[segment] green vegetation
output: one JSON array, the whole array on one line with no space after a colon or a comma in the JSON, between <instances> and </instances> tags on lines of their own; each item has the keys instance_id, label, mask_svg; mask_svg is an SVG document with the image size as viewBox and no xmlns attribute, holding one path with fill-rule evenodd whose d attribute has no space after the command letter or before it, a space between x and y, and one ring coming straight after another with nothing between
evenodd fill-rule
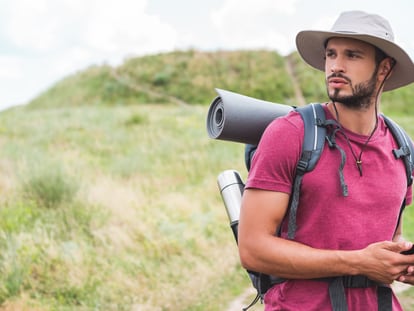
<instances>
[{"instance_id":1,"label":"green vegetation","mask_svg":"<svg viewBox=\"0 0 414 311\"><path fill-rule=\"evenodd\" d=\"M274 102L294 105L298 104L294 94L294 86L286 68L289 63L306 102L322 102L327 100L323 73L312 68L303 62L296 51L285 58L271 51L234 51L202 52L190 50L127 59L120 67L112 67L108 65L94 66L66 78L30 102L30 107L94 106L99 105L119 106L154 103L159 104L171 103L197 105L208 105L216 94L213 88L219 88ZM404 115L414 113L414 105L407 105L414 97L414 85L396 91L384 93L382 107L383 113Z\"/></svg>"},{"instance_id":2,"label":"green vegetation","mask_svg":"<svg viewBox=\"0 0 414 311\"><path fill-rule=\"evenodd\" d=\"M203 53L195 51L185 51L130 59L116 69L106 65L92 67L64 79L27 105L3 111L0 117L0 310L122 310L159 311L176 310L195 311L224 310L231 300L249 286L247 275L240 267L236 248L216 183L217 174L226 169L237 169L245 179L242 144L210 140L204 128L208 105L215 96L214 86L271 101L295 104L293 84L287 72L285 58L268 51L250 51ZM310 70L292 53L293 70L307 101L319 100L325 96L321 74ZM387 96L384 108L413 135L414 127L410 113L413 107L401 104L413 94L413 88L409 87ZM405 222L406 236L414 241L414 210L407 207Z\"/></svg>"},{"instance_id":3,"label":"green vegetation","mask_svg":"<svg viewBox=\"0 0 414 311\"><path fill-rule=\"evenodd\" d=\"M205 53L195 51L177 52L153 55L129 59L122 65L116 68L104 65L99 67L95 66L62 80L49 90L31 102L30 107L48 107L88 105L116 105L178 102L192 104L208 104L216 94L214 90L216 87L228 90L242 92L247 95L275 102L288 103L293 97L293 86L286 70L284 58L273 52L267 51L244 51Z\"/></svg>"},{"instance_id":4,"label":"green vegetation","mask_svg":"<svg viewBox=\"0 0 414 311\"><path fill-rule=\"evenodd\" d=\"M210 141L205 132L206 106L178 107L167 104L163 105L79 107L36 109L29 107L16 108L2 113L0 117L1 122L0 179L2 204L0 210L0 270L0 302L6 308L18 308L23 306L40 310L67 310L71 309L104 310L217 310L246 285L243 271L239 268L237 252L215 182L218 172L228 168L243 169L241 145Z\"/></svg>"}]
</instances>

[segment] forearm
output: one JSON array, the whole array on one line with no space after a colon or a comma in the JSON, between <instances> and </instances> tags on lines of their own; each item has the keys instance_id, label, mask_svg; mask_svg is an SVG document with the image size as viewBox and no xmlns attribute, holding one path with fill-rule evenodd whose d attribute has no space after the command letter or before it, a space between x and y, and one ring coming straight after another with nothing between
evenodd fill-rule
<instances>
[{"instance_id":1,"label":"forearm","mask_svg":"<svg viewBox=\"0 0 414 311\"><path fill-rule=\"evenodd\" d=\"M297 242L276 237L270 237L268 241L263 242L262 247L259 247L257 243L249 249L245 250L241 247L240 254L243 266L247 269L290 279L305 279L329 277L343 275L355 275L359 273L357 267L360 260L360 251L350 251L328 250L315 249Z\"/></svg>"},{"instance_id":2,"label":"forearm","mask_svg":"<svg viewBox=\"0 0 414 311\"><path fill-rule=\"evenodd\" d=\"M290 279L308 279L330 277L345 275L363 275L375 281L382 283L389 284L407 274L407 269L413 262L414 255L408 256L399 254L401 251L409 249L412 243L400 242L399 243L387 241L374 243L361 250L344 251L342 250L323 250L312 248L296 242L276 237L271 237L248 245L248 242L240 247L240 256L243 266L247 269Z\"/></svg>"}]
</instances>

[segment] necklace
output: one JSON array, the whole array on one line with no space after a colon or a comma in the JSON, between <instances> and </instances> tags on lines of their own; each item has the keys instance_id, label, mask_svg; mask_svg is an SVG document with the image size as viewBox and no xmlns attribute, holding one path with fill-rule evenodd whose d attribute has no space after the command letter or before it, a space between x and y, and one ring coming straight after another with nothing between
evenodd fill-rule
<instances>
[{"instance_id":1,"label":"necklace","mask_svg":"<svg viewBox=\"0 0 414 311\"><path fill-rule=\"evenodd\" d=\"M378 118L376 117L375 127L374 128L371 132L369 136L361 148L359 155L357 156L352 146L349 138L344 131L340 127L340 132L344 137L350 149L354 159L356 163L357 168L361 177L362 177L362 156L363 152L371 139L378 125ZM339 126L340 126L339 115L335 102L333 102L333 106L335 111L337 121Z\"/></svg>"}]
</instances>

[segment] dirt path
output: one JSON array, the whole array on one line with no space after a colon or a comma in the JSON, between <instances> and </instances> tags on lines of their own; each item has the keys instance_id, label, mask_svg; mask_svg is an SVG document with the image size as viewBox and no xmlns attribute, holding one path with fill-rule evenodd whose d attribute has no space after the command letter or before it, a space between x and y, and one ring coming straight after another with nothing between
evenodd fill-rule
<instances>
[{"instance_id":1,"label":"dirt path","mask_svg":"<svg viewBox=\"0 0 414 311\"><path fill-rule=\"evenodd\" d=\"M155 98L167 98L173 103L175 103L182 106L188 106L189 104L182 100L174 96L173 96L166 94L157 92L148 88L149 87L144 87L135 83L132 83L130 79L126 76L122 76L117 72L115 68L114 67L111 71L111 76L119 83L135 91L149 94Z\"/></svg>"},{"instance_id":2,"label":"dirt path","mask_svg":"<svg viewBox=\"0 0 414 311\"><path fill-rule=\"evenodd\" d=\"M285 58L285 65L287 73L288 73L293 84L296 101L296 105L299 106L303 106L307 103L301 91L300 86L298 82L294 73L294 70L292 62L289 56Z\"/></svg>"},{"instance_id":3,"label":"dirt path","mask_svg":"<svg viewBox=\"0 0 414 311\"><path fill-rule=\"evenodd\" d=\"M240 311L244 308L249 305L249 304L254 298L256 294L256 290L252 287L248 287L243 293L230 303L229 307L225 310L228 311ZM249 311L263 310L263 306L259 301L255 306L250 308Z\"/></svg>"}]
</instances>

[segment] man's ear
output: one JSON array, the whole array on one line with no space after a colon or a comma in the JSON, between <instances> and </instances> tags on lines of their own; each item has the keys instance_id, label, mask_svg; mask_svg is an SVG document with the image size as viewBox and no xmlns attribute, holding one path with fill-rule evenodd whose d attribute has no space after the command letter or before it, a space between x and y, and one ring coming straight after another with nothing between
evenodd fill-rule
<instances>
[{"instance_id":1,"label":"man's ear","mask_svg":"<svg viewBox=\"0 0 414 311\"><path fill-rule=\"evenodd\" d=\"M388 79L388 78L391 74L396 62L395 61L393 58L387 57L381 61L379 67L380 65L379 75L384 79Z\"/></svg>"}]
</instances>

